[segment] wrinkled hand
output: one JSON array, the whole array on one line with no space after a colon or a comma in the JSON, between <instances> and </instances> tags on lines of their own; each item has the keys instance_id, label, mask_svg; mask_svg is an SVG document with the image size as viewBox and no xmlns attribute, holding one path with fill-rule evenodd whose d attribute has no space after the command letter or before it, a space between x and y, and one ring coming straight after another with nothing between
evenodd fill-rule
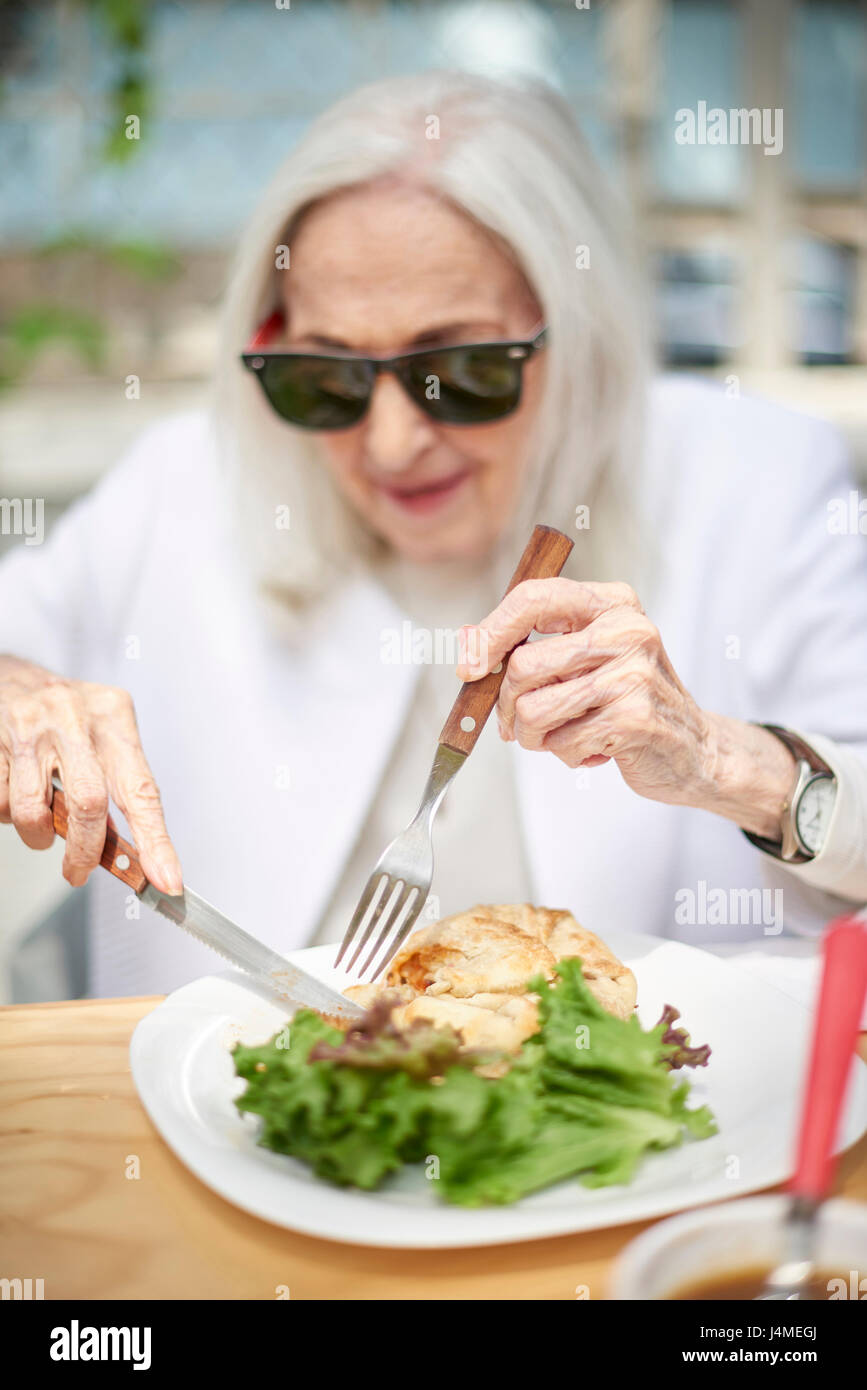
<instances>
[{"instance_id":1,"label":"wrinkled hand","mask_svg":"<svg viewBox=\"0 0 867 1390\"><path fill-rule=\"evenodd\" d=\"M68 829L62 873L73 886L81 886L100 860L109 819L109 796L121 810L129 823L145 875L160 890L177 895L183 888L181 869L165 825L159 793L140 743L132 699L125 690L66 679L14 657L0 656L0 821L13 824L24 843L34 849L47 849L55 839L51 813L52 776L58 773L68 805Z\"/></svg>"},{"instance_id":2,"label":"wrinkled hand","mask_svg":"<svg viewBox=\"0 0 867 1390\"><path fill-rule=\"evenodd\" d=\"M530 749L551 751L572 769L616 760L625 780L638 794L664 801L680 801L687 786L707 779L708 724L701 710L680 682L665 651L658 630L644 612L636 594L627 584L579 582L559 578L521 582L480 625L481 637L470 636L469 650L484 654L479 669L458 667L458 675L477 679L533 630L551 637L525 644L512 653L501 688L497 712L501 736Z\"/></svg>"},{"instance_id":3,"label":"wrinkled hand","mask_svg":"<svg viewBox=\"0 0 867 1390\"><path fill-rule=\"evenodd\" d=\"M475 667L462 660L456 673L463 679L480 679L532 631L551 635L519 647L512 653L501 688L497 710L501 736L528 749L550 751L571 768L596 766L614 758L625 781L637 793L656 801L710 808L760 833L773 835L779 828L779 814L794 764L790 754L767 731L703 711L681 683L666 652L659 631L645 613L635 592L626 584L583 582L557 578L526 581L516 586L478 628L462 630L463 652L481 657Z\"/></svg>"}]
</instances>

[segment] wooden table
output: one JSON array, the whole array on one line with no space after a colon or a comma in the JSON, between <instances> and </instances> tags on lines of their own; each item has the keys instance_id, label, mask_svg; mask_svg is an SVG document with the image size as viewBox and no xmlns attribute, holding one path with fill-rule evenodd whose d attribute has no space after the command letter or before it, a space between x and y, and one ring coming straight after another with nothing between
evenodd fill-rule
<instances>
[{"instance_id":1,"label":"wooden table","mask_svg":"<svg viewBox=\"0 0 867 1390\"><path fill-rule=\"evenodd\" d=\"M292 1299L575 1299L577 1286L587 1285L591 1298L604 1298L612 1257L648 1223L487 1249L447 1251L390 1251L341 1245L284 1231L236 1209L198 1182L163 1144L140 1104L129 1072L128 1045L135 1023L160 1001L155 997L6 1007L0 1015L0 1277L43 1278L45 1298L241 1299L274 1300L279 1286L287 1286ZM867 1201L867 1135L840 1159L836 1184L838 1193ZM867 1059L867 1036L862 1036L861 1054Z\"/></svg>"}]
</instances>

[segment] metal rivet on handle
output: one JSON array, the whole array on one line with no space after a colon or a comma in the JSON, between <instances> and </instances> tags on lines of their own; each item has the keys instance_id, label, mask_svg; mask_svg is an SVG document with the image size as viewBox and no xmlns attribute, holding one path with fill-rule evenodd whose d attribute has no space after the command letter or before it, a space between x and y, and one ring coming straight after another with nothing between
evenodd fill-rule
<instances>
[{"instance_id":1,"label":"metal rivet on handle","mask_svg":"<svg viewBox=\"0 0 867 1390\"><path fill-rule=\"evenodd\" d=\"M130 865L130 858L124 854L120 854L115 861L115 866L122 871L129 869Z\"/></svg>"},{"instance_id":2,"label":"metal rivet on handle","mask_svg":"<svg viewBox=\"0 0 867 1390\"><path fill-rule=\"evenodd\" d=\"M492 668L492 674L498 674L502 671L503 667L503 663L499 662L496 666Z\"/></svg>"},{"instance_id":3,"label":"metal rivet on handle","mask_svg":"<svg viewBox=\"0 0 867 1390\"><path fill-rule=\"evenodd\" d=\"M476 726L476 722L474 718L470 716L464 716L460 722L460 726L463 732L468 733L474 730Z\"/></svg>"}]
</instances>

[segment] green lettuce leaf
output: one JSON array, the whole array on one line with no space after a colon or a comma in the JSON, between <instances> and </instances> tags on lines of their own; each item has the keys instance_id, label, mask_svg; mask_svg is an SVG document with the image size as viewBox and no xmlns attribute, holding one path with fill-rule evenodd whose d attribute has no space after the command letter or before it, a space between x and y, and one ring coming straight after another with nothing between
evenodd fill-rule
<instances>
[{"instance_id":1,"label":"green lettuce leaf","mask_svg":"<svg viewBox=\"0 0 867 1390\"><path fill-rule=\"evenodd\" d=\"M465 1051L455 1030L422 1022L401 1031L392 1023L388 1004L376 1006L346 1035L310 1011L300 1011L268 1044L234 1048L235 1071L248 1083L237 1108L261 1117L260 1144L309 1164L316 1173L334 1183L372 1189L407 1163L423 1163L426 1175L448 1201L468 1206L513 1202L528 1193L573 1176L589 1187L630 1182L644 1154L717 1132L708 1107L688 1108L689 1081L674 1082L672 1069L706 1063L709 1049L691 1047L687 1033L671 1028L678 1014L668 1006L656 1027L644 1031L636 1017L619 1021L603 1009L586 985L577 959L560 962L554 985L539 977L527 986L538 996L540 1027L501 1076L481 1075L479 1066L503 1055Z\"/></svg>"}]
</instances>

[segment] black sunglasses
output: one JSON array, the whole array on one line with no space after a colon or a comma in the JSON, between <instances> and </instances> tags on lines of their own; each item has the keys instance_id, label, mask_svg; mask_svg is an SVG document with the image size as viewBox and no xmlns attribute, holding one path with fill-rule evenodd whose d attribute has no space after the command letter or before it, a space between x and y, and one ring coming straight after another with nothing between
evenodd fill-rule
<instances>
[{"instance_id":1,"label":"black sunglasses","mask_svg":"<svg viewBox=\"0 0 867 1390\"><path fill-rule=\"evenodd\" d=\"M384 371L394 374L414 403L435 421L455 425L471 425L500 420L516 409L520 402L523 366L528 359L545 345L547 329L543 327L532 339L524 341L499 341L423 349L381 359L351 354L323 354L294 351L248 351L240 354L244 365L256 375L270 405L282 419L303 429L335 431L352 427L360 421L367 410L378 375Z\"/></svg>"}]
</instances>

